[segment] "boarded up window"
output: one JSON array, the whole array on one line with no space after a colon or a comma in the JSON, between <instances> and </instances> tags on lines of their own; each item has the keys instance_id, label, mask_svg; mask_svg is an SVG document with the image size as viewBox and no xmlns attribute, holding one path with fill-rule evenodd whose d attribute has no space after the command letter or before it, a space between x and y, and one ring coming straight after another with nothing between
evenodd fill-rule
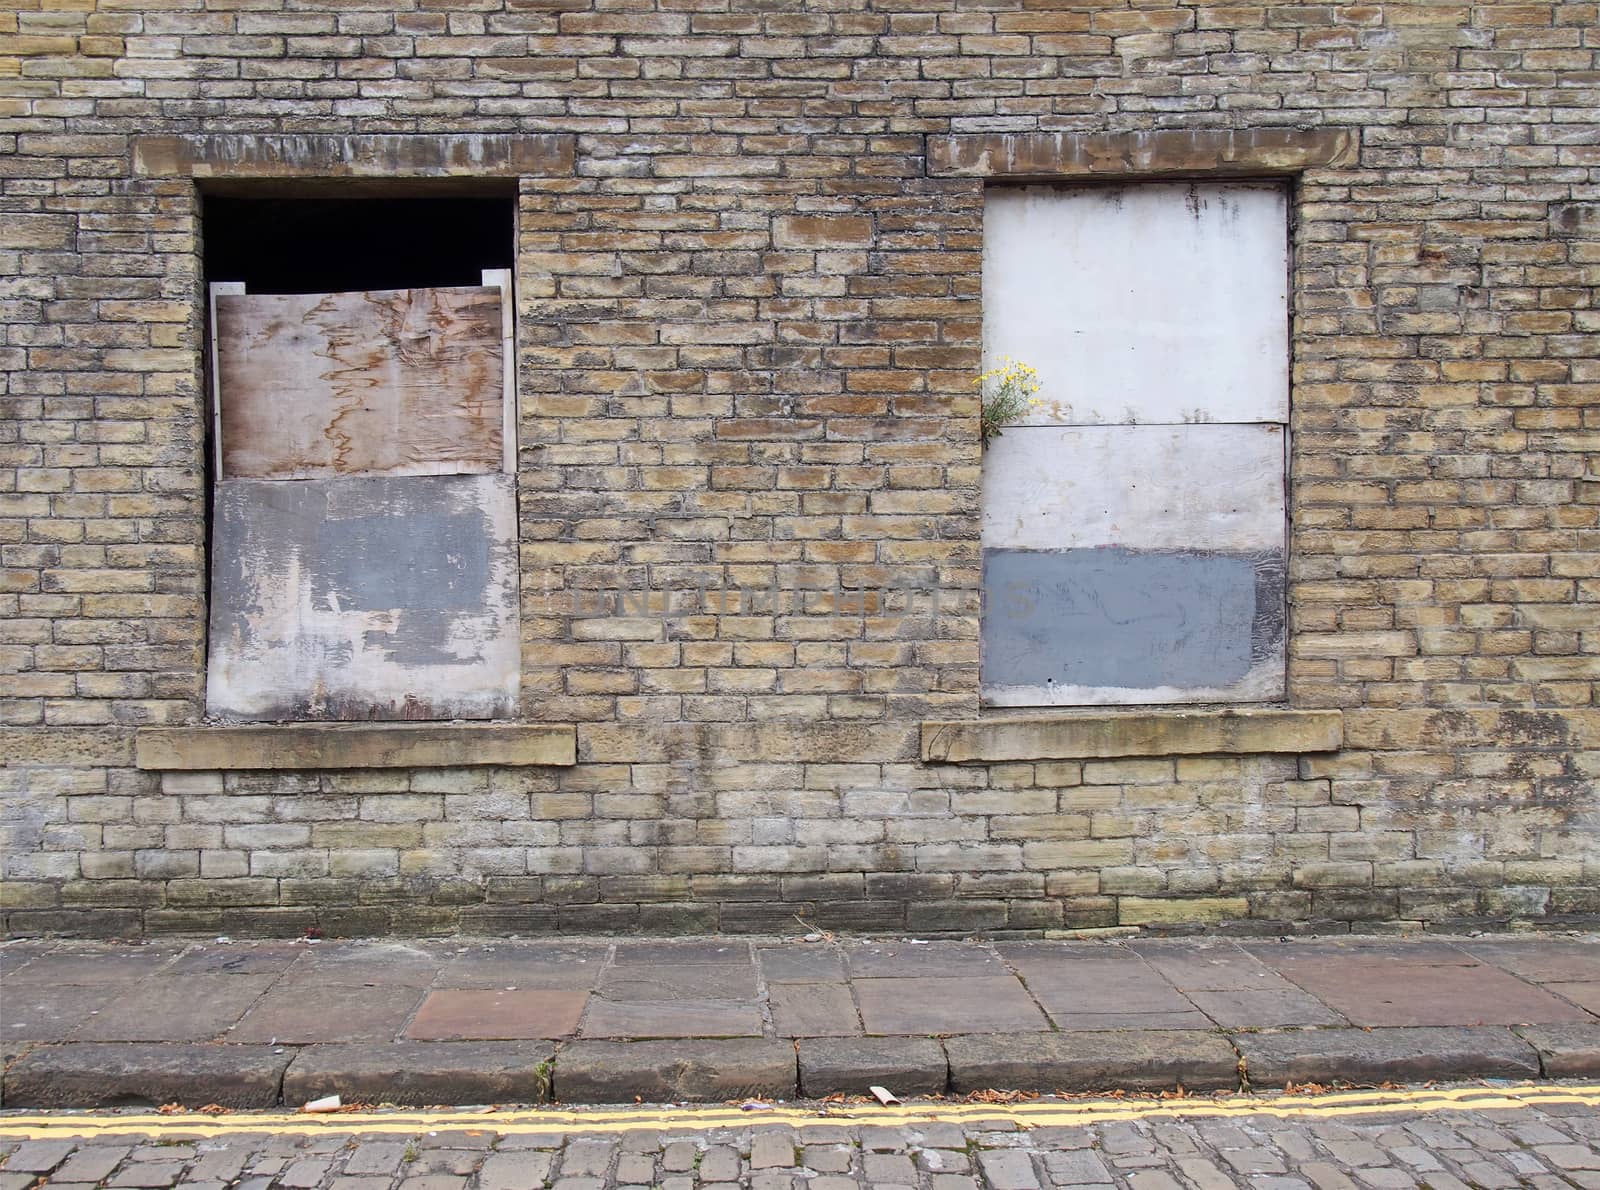
<instances>
[{"instance_id":1,"label":"boarded up window","mask_svg":"<svg viewBox=\"0 0 1600 1190\"><path fill-rule=\"evenodd\" d=\"M1281 698L1284 689L1285 483L1288 394L1287 209L1285 189L1270 183L1149 183L1127 187L1027 188L990 191L986 204L983 283L985 352L992 364L1005 354L1033 365L1041 375L1041 404L989 445L983 464L983 556L982 695L989 705L1012 706L1259 700Z\"/></svg>"},{"instance_id":2,"label":"boarded up window","mask_svg":"<svg viewBox=\"0 0 1600 1190\"><path fill-rule=\"evenodd\" d=\"M213 368L217 442L208 703L211 715L241 720L489 718L514 714L518 689L519 645L509 274L500 271L474 286L320 294L247 294L237 285L212 286Z\"/></svg>"}]
</instances>

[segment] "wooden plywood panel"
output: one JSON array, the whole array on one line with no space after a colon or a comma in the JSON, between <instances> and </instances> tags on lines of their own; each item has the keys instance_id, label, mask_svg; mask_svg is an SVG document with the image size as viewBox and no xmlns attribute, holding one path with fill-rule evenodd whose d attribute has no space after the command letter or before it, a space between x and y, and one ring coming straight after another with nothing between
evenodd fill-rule
<instances>
[{"instance_id":1,"label":"wooden plywood panel","mask_svg":"<svg viewBox=\"0 0 1600 1190\"><path fill-rule=\"evenodd\" d=\"M1123 424L1288 421L1288 247L1286 190L1277 183L1143 183L1125 186L992 188L986 195L983 274L984 344L989 366L1006 354L1035 366L1040 375L1042 404L1024 420L1032 424Z\"/></svg>"},{"instance_id":2,"label":"wooden plywood panel","mask_svg":"<svg viewBox=\"0 0 1600 1190\"><path fill-rule=\"evenodd\" d=\"M1281 697L1284 686L1285 511L1283 430L1270 425L1012 427L990 446L984 459L981 696L989 706L1023 706L1259 700Z\"/></svg>"},{"instance_id":3,"label":"wooden plywood panel","mask_svg":"<svg viewBox=\"0 0 1600 1190\"><path fill-rule=\"evenodd\" d=\"M313 295L256 295L219 293L214 297L222 478L297 479L361 475L471 474L499 471L503 464L505 382L501 291L491 287L457 287Z\"/></svg>"},{"instance_id":4,"label":"wooden plywood panel","mask_svg":"<svg viewBox=\"0 0 1600 1190\"><path fill-rule=\"evenodd\" d=\"M217 487L207 712L220 717L243 720L500 718L515 713L519 673L518 584L514 482L509 476L374 477L296 482L226 480Z\"/></svg>"},{"instance_id":5,"label":"wooden plywood panel","mask_svg":"<svg viewBox=\"0 0 1600 1190\"><path fill-rule=\"evenodd\" d=\"M983 466L982 539L985 547L1056 549L1118 545L1141 549L1207 548L1251 551L1282 547L1285 535L1284 432L1277 424L1240 425L1053 427L1011 426L986 449Z\"/></svg>"}]
</instances>

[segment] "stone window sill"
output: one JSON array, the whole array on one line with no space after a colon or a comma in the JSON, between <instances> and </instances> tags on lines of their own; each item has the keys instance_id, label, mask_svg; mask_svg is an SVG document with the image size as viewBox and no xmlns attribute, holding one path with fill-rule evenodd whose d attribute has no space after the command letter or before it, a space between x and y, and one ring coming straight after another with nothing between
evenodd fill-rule
<instances>
[{"instance_id":1,"label":"stone window sill","mask_svg":"<svg viewBox=\"0 0 1600 1190\"><path fill-rule=\"evenodd\" d=\"M135 757L139 769L199 771L293 769L421 768L484 766L573 766L576 762L576 728L571 724L319 724L141 729L136 736Z\"/></svg>"},{"instance_id":2,"label":"stone window sill","mask_svg":"<svg viewBox=\"0 0 1600 1190\"><path fill-rule=\"evenodd\" d=\"M1230 710L1095 712L955 721L924 721L921 726L921 757L928 763L969 763L1218 754L1318 753L1339 751L1343 737L1343 715L1339 710L1238 709Z\"/></svg>"}]
</instances>

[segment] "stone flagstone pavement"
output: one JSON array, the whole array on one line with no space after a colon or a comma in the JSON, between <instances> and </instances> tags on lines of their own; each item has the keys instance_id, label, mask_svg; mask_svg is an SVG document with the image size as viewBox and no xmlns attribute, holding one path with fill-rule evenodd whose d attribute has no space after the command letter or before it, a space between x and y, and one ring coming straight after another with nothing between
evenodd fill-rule
<instances>
[{"instance_id":1,"label":"stone flagstone pavement","mask_svg":"<svg viewBox=\"0 0 1600 1190\"><path fill-rule=\"evenodd\" d=\"M1307 1082L1600 1075L1600 946L1593 935L1556 936L975 942L717 938L597 941L458 938L410 941L163 941L140 945L21 939L0 947L0 1103L9 1108L160 1102L257 1107L339 1093L348 1101L414 1103L683 1100L859 1094L879 1082L902 1094L956 1093L990 1087L1053 1090L1268 1087Z\"/></svg>"}]
</instances>

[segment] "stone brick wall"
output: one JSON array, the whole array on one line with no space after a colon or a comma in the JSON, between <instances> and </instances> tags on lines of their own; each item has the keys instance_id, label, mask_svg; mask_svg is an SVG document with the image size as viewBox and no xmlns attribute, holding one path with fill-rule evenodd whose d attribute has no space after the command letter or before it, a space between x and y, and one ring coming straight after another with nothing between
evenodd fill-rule
<instances>
[{"instance_id":1,"label":"stone brick wall","mask_svg":"<svg viewBox=\"0 0 1600 1190\"><path fill-rule=\"evenodd\" d=\"M0 17L0 835L4 929L77 931L788 930L1032 931L1125 925L1249 929L1568 920L1600 907L1596 606L1600 606L1600 12L1595 4L1224 5L1112 0L733 2L727 0L16 0ZM137 137L212 134L551 134L573 138L571 168L520 181L518 265L525 720L578 725L576 766L164 772L134 762L140 730L202 724L206 537L202 172L139 167ZM1337 131L1352 151L1294 171L1289 707L1344 711L1341 751L922 762L921 721L978 718L977 673L981 171L946 167L1015 134L1157 132ZM1213 164L1163 149L1069 173L1210 175ZM595 613L599 591L649 586L649 603ZM893 585L909 576L941 588L938 606Z\"/></svg>"}]
</instances>

